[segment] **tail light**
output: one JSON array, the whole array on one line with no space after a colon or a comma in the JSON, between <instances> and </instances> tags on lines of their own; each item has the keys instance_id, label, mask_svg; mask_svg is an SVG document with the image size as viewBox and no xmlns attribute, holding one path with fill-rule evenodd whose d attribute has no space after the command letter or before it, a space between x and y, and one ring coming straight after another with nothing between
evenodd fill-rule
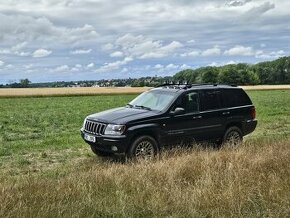
<instances>
[{"instance_id":1,"label":"tail light","mask_svg":"<svg viewBox=\"0 0 290 218\"><path fill-rule=\"evenodd\" d=\"M253 106L250 111L251 119L255 119L256 117L256 110L254 106Z\"/></svg>"}]
</instances>

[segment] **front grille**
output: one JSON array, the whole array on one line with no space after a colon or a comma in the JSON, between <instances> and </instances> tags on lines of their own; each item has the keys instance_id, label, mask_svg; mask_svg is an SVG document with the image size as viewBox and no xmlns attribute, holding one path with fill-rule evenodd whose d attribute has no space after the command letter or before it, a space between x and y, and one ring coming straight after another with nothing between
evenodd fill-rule
<instances>
[{"instance_id":1,"label":"front grille","mask_svg":"<svg viewBox=\"0 0 290 218\"><path fill-rule=\"evenodd\" d=\"M106 127L106 124L93 121L87 120L86 121L85 125L84 130L89 133L99 135L103 135Z\"/></svg>"}]
</instances>

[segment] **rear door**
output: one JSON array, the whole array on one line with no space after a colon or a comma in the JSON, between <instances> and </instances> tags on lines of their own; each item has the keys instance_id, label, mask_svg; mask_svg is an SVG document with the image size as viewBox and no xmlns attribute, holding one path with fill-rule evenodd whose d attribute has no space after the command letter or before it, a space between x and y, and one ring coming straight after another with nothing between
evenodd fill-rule
<instances>
[{"instance_id":1,"label":"rear door","mask_svg":"<svg viewBox=\"0 0 290 218\"><path fill-rule=\"evenodd\" d=\"M200 138L205 139L218 138L222 136L224 132L225 115L228 111L223 109L221 99L221 90L219 89L209 89L207 90L201 90L200 93L200 116L202 116L202 127L203 130Z\"/></svg>"}]
</instances>

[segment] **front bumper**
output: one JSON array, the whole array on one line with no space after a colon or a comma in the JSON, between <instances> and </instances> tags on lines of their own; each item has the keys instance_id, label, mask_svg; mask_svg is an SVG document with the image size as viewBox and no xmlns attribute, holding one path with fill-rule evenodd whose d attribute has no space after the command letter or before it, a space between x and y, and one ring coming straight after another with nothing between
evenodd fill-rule
<instances>
[{"instance_id":1,"label":"front bumper","mask_svg":"<svg viewBox=\"0 0 290 218\"><path fill-rule=\"evenodd\" d=\"M81 135L85 142L92 146L93 146L98 150L105 152L118 154L126 152L129 142L129 140L126 135L114 136L96 135L89 133L85 132L82 128L81 131L80 129ZM96 141L97 142L91 142L86 140L84 136L85 136L85 134L95 137Z\"/></svg>"}]
</instances>

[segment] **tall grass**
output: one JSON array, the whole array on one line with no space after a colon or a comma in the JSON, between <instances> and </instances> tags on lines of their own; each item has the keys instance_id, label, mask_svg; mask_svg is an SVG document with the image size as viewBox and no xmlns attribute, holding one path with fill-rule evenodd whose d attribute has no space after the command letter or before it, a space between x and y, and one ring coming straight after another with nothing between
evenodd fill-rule
<instances>
[{"instance_id":1,"label":"tall grass","mask_svg":"<svg viewBox=\"0 0 290 218\"><path fill-rule=\"evenodd\" d=\"M33 174L7 179L1 177L0 204L0 217L16 217L20 216L27 217L94 217L102 216L123 217L160 217L165 216L184 217L287 217L290 213L290 139L285 139L277 142L271 141L256 141L248 142L238 148L224 148L220 150L215 150L208 148L195 148L187 150L182 149L175 152L171 151L163 153L158 160L151 162L142 162L125 164L92 158L84 159L78 162L70 163L44 174Z\"/></svg>"}]
</instances>

